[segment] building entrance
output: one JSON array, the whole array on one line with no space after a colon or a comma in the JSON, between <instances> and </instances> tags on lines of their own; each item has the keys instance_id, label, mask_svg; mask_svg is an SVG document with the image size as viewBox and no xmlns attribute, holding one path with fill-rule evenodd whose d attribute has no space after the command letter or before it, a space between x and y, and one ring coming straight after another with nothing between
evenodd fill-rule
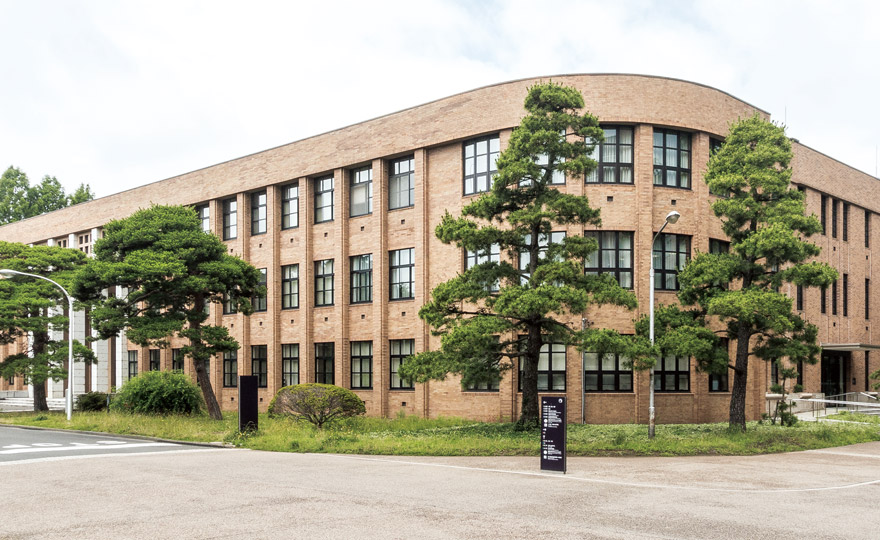
<instances>
[{"instance_id":1,"label":"building entrance","mask_svg":"<svg viewBox=\"0 0 880 540\"><path fill-rule=\"evenodd\" d=\"M846 383L851 361L852 353L848 351L823 351L821 358L821 390L827 399L831 396L838 396L846 392Z\"/></svg>"}]
</instances>

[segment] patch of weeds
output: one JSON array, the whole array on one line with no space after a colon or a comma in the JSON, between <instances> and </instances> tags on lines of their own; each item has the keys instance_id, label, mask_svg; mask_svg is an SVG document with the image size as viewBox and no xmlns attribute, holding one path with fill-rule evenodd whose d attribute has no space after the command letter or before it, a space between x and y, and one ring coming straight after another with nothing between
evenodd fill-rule
<instances>
[{"instance_id":1,"label":"patch of weeds","mask_svg":"<svg viewBox=\"0 0 880 540\"><path fill-rule=\"evenodd\" d=\"M231 432L230 432L224 437L223 442L239 447L244 445L255 436L259 432L252 430L248 430L242 431L236 430Z\"/></svg>"},{"instance_id":2,"label":"patch of weeds","mask_svg":"<svg viewBox=\"0 0 880 540\"><path fill-rule=\"evenodd\" d=\"M41 414L36 416L32 419L35 421L44 421L49 419L49 417L47 415Z\"/></svg>"}]
</instances>

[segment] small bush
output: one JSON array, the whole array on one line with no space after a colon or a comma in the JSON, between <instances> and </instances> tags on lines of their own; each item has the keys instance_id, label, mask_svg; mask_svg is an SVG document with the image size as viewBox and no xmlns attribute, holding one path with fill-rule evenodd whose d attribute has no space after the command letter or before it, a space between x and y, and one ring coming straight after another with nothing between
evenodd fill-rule
<instances>
[{"instance_id":1,"label":"small bush","mask_svg":"<svg viewBox=\"0 0 880 540\"><path fill-rule=\"evenodd\" d=\"M107 409L107 402L108 394L103 392L90 392L77 396L75 410L82 412L99 412Z\"/></svg>"},{"instance_id":2,"label":"small bush","mask_svg":"<svg viewBox=\"0 0 880 540\"><path fill-rule=\"evenodd\" d=\"M277 416L288 416L301 420L305 420L322 429L324 424L340 418L366 414L364 402L352 391L333 385L310 383L284 387L279 390L273 398L268 409L270 415Z\"/></svg>"},{"instance_id":3,"label":"small bush","mask_svg":"<svg viewBox=\"0 0 880 540\"><path fill-rule=\"evenodd\" d=\"M201 412L203 408L203 400L200 388L186 375L180 372L168 371L147 371L126 382L118 392L111 404L111 410L131 413L152 414L196 414Z\"/></svg>"}]
</instances>

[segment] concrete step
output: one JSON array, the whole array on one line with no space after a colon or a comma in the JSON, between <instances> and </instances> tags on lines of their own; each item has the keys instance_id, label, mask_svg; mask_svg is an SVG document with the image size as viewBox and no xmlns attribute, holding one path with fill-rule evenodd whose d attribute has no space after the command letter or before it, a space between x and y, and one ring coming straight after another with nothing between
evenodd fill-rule
<instances>
[{"instance_id":1,"label":"concrete step","mask_svg":"<svg viewBox=\"0 0 880 540\"><path fill-rule=\"evenodd\" d=\"M34 406L32 398L26 398L17 397L13 398L0 398L0 409L12 411L32 411ZM66 401L62 398L51 398L47 400L47 404L50 410L65 410L66 406Z\"/></svg>"}]
</instances>

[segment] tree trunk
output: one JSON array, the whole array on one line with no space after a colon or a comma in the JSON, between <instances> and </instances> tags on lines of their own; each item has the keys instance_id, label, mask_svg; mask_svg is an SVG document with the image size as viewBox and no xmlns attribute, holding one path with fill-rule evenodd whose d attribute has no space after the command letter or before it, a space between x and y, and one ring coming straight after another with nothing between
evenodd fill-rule
<instances>
[{"instance_id":1,"label":"tree trunk","mask_svg":"<svg viewBox=\"0 0 880 540\"><path fill-rule=\"evenodd\" d=\"M205 368L205 353L201 339L194 337L190 337L190 342L192 349L193 364L196 371L196 379L202 391L207 411L210 417L215 420L222 420L222 415L220 407L210 382L210 378ZM194 305L194 309L199 312L203 311L205 302L203 297L200 295L195 298ZM195 335L200 336L201 321L192 320L188 322Z\"/></svg>"},{"instance_id":2,"label":"tree trunk","mask_svg":"<svg viewBox=\"0 0 880 540\"><path fill-rule=\"evenodd\" d=\"M46 383L45 380L41 382L32 382L33 392L34 411L39 412L48 411Z\"/></svg>"},{"instance_id":3,"label":"tree trunk","mask_svg":"<svg viewBox=\"0 0 880 540\"><path fill-rule=\"evenodd\" d=\"M730 429L737 428L744 432L746 428L746 417L745 413L747 390L747 383L750 335L747 328L740 328L738 332L735 363L734 378L729 411L729 425Z\"/></svg>"},{"instance_id":4,"label":"tree trunk","mask_svg":"<svg viewBox=\"0 0 880 540\"><path fill-rule=\"evenodd\" d=\"M538 390L537 378L538 362L542 341L540 325L529 326L525 354L519 358L523 366L521 379L522 389L522 407L520 417L517 423L517 429L530 429L539 427Z\"/></svg>"}]
</instances>

